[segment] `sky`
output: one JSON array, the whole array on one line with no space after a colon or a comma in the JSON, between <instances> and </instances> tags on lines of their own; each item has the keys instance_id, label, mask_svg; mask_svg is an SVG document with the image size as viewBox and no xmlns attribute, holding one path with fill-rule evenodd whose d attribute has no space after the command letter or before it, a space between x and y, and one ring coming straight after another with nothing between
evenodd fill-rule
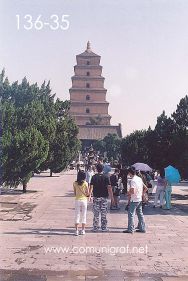
<instances>
[{"instance_id":1,"label":"sky","mask_svg":"<svg viewBox=\"0 0 188 281\"><path fill-rule=\"evenodd\" d=\"M11 82L20 81L26 76L31 83L37 82L41 84L44 80L50 80L53 93L62 99L69 99L69 89L71 85L71 78L74 74L73 68L76 63L76 55L82 53L86 48L86 43L90 39L92 51L100 55L107 92L107 99L110 103L109 113L112 117L111 124L121 123L124 136L138 129L146 129L150 126L154 128L158 116L165 110L168 117L175 111L177 104L188 93L188 0L182 0L0 0L0 69L5 68L6 74ZM69 28L65 30L51 30L47 24L40 31L33 28L29 30L23 29L29 25L24 18L28 14L32 16L33 23L40 14L43 22L52 22L51 16L55 14L60 20L62 15L69 15ZM17 24L18 17L20 21L19 30Z\"/></svg>"}]
</instances>

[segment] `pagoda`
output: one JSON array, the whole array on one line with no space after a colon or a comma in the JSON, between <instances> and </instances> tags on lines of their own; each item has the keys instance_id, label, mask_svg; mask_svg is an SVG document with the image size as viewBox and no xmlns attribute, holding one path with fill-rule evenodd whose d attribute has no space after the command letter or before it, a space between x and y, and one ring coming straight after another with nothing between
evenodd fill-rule
<instances>
[{"instance_id":1,"label":"pagoda","mask_svg":"<svg viewBox=\"0 0 188 281\"><path fill-rule=\"evenodd\" d=\"M109 104L106 100L106 95L107 91L104 87L104 79L105 79L102 75L102 66L100 65L100 61L101 57L93 52L92 52L91 48L90 43L88 41L86 51L76 56L77 63L74 67L74 75L72 78L72 86L69 91L70 93L70 114L74 119L79 128L79 138L82 142L84 147L89 146L96 140L103 139L106 135L111 134L115 134L122 138L121 125L115 126L110 124L111 117L108 113Z\"/></svg>"}]
</instances>

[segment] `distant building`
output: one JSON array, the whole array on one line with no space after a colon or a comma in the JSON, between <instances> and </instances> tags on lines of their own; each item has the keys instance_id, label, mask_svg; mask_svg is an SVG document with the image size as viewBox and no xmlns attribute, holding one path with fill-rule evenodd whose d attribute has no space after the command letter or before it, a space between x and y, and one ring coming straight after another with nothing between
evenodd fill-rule
<instances>
[{"instance_id":1,"label":"distant building","mask_svg":"<svg viewBox=\"0 0 188 281\"><path fill-rule=\"evenodd\" d=\"M84 147L89 146L96 140L103 139L106 135L111 134L115 134L122 138L121 124L115 126L110 124L111 117L108 113L109 104L106 100L106 93L107 91L104 87L104 81L105 77L101 76L102 72L102 67L100 64L100 56L92 52L89 41L88 41L86 51L76 56L77 65L74 68L74 72L75 74L72 78L72 86L69 91L70 93L70 100L71 104L70 111L71 116L74 117L75 121L79 128L79 138L82 142Z\"/></svg>"}]
</instances>

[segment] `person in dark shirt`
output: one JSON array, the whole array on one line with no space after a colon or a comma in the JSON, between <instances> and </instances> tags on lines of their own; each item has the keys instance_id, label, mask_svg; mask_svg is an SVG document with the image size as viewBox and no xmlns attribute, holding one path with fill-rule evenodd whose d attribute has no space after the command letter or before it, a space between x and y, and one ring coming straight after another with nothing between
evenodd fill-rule
<instances>
[{"instance_id":1,"label":"person in dark shirt","mask_svg":"<svg viewBox=\"0 0 188 281\"><path fill-rule=\"evenodd\" d=\"M103 232L104 232L108 231L107 226L107 213L108 203L107 199L109 194L111 200L114 204L112 189L109 178L103 174L103 165L99 164L97 164L96 168L98 173L94 175L91 180L90 187L90 198L93 191L93 212L94 216L93 221L93 231L97 232L99 229L99 218L101 214L101 228Z\"/></svg>"},{"instance_id":2,"label":"person in dark shirt","mask_svg":"<svg viewBox=\"0 0 188 281\"><path fill-rule=\"evenodd\" d=\"M116 168L114 174L113 173L110 177L110 181L112 188L113 195L115 203L113 206L111 201L111 205L110 209L113 210L118 210L119 208L119 198L120 194L119 183L119 173L120 173L119 169Z\"/></svg>"},{"instance_id":3,"label":"person in dark shirt","mask_svg":"<svg viewBox=\"0 0 188 281\"><path fill-rule=\"evenodd\" d=\"M124 188L122 192L123 194L127 194L127 183L128 185L127 179L128 171L127 173L127 168L122 168L120 171L119 177L122 179L123 188Z\"/></svg>"},{"instance_id":4,"label":"person in dark shirt","mask_svg":"<svg viewBox=\"0 0 188 281\"><path fill-rule=\"evenodd\" d=\"M79 163L78 163L76 167L77 167L77 174L81 169L81 167Z\"/></svg>"}]
</instances>

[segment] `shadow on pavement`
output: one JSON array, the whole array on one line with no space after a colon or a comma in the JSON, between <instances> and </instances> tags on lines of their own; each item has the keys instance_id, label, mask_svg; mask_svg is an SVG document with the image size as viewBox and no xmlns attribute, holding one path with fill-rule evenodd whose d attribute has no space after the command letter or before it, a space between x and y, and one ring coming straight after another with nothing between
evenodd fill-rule
<instances>
[{"instance_id":1,"label":"shadow on pavement","mask_svg":"<svg viewBox=\"0 0 188 281\"><path fill-rule=\"evenodd\" d=\"M187 281L186 276L168 276L164 273L157 273L149 274L136 272L132 272L117 270L102 270L92 268L87 270L70 270L58 271L42 270L44 271L38 270L29 270L25 269L15 270L0 270L1 281L62 281L66 280L71 281L85 280L89 281L93 280L98 281L107 281L111 280L126 281L162 281L166 280L171 281Z\"/></svg>"},{"instance_id":2,"label":"shadow on pavement","mask_svg":"<svg viewBox=\"0 0 188 281\"><path fill-rule=\"evenodd\" d=\"M179 194L177 194L173 193L172 196L171 195L173 201L176 200L188 200L188 194L183 194L185 195Z\"/></svg>"},{"instance_id":3,"label":"shadow on pavement","mask_svg":"<svg viewBox=\"0 0 188 281\"><path fill-rule=\"evenodd\" d=\"M1 192L1 196L6 195L6 196L9 195L23 195L35 193L40 191L34 190L27 190L27 192L25 193L23 193L23 190L17 189L3 189Z\"/></svg>"},{"instance_id":4,"label":"shadow on pavement","mask_svg":"<svg viewBox=\"0 0 188 281\"><path fill-rule=\"evenodd\" d=\"M66 228L57 229L43 228L45 229L39 228L22 228L22 231L14 232L3 232L3 234L7 234L22 235L32 234L35 235L67 235L73 235L74 233L74 226L72 229Z\"/></svg>"},{"instance_id":5,"label":"shadow on pavement","mask_svg":"<svg viewBox=\"0 0 188 281\"><path fill-rule=\"evenodd\" d=\"M74 197L74 193L72 192L69 192L65 193L65 195L54 195L53 197L61 198L62 196L62 198L69 197Z\"/></svg>"}]
</instances>

